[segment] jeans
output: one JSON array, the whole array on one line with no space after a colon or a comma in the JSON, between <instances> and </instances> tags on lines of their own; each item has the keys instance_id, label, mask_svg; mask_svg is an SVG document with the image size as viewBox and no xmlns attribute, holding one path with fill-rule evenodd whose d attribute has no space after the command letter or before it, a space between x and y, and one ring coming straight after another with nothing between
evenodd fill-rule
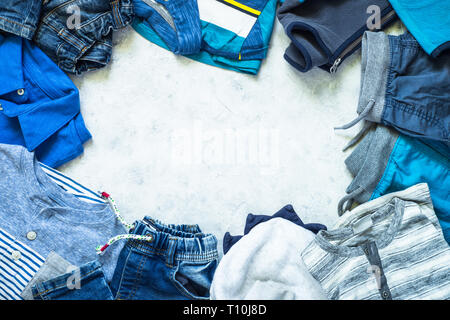
<instances>
[{"instance_id":1,"label":"jeans","mask_svg":"<svg viewBox=\"0 0 450 320\"><path fill-rule=\"evenodd\" d=\"M0 30L31 40L38 25L42 0L2 0L0 3Z\"/></svg>"},{"instance_id":2,"label":"jeans","mask_svg":"<svg viewBox=\"0 0 450 320\"><path fill-rule=\"evenodd\" d=\"M133 239L127 241L119 256L115 272L109 285L106 280L101 264L97 261L90 262L73 271L55 278L38 284L32 287L33 297L38 300L160 300L180 300L197 299L208 300L211 283L218 263L217 240L212 234L203 234L197 225L165 225L146 216L144 220L136 222L130 234L152 237L151 242Z\"/></svg>"},{"instance_id":3,"label":"jeans","mask_svg":"<svg viewBox=\"0 0 450 320\"><path fill-rule=\"evenodd\" d=\"M57 277L53 279L38 284L32 287L32 291L34 300L114 300L111 292L104 276L101 264L95 260L75 269L71 272Z\"/></svg>"},{"instance_id":4,"label":"jeans","mask_svg":"<svg viewBox=\"0 0 450 320\"><path fill-rule=\"evenodd\" d=\"M103 67L110 61L112 52L112 30L116 30L130 24L134 16L132 0L104 0L100 1L86 0L53 0L43 4L40 24L34 36L34 40L43 51L63 70L70 73L79 74L86 71L93 70Z\"/></svg>"},{"instance_id":5,"label":"jeans","mask_svg":"<svg viewBox=\"0 0 450 320\"><path fill-rule=\"evenodd\" d=\"M143 221L139 221L131 233L141 235L153 235L153 242L130 240L121 252L114 276L111 285L111 289L116 300L175 300L198 299L209 299L209 290L218 261L217 240L214 235L201 233L200 228L196 225L164 225L146 216Z\"/></svg>"}]
</instances>

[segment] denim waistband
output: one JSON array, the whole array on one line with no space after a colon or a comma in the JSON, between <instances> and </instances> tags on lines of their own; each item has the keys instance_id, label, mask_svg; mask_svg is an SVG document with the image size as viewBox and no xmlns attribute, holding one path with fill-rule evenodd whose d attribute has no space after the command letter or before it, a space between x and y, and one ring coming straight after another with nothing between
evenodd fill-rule
<instances>
[{"instance_id":1,"label":"denim waistband","mask_svg":"<svg viewBox=\"0 0 450 320\"><path fill-rule=\"evenodd\" d=\"M165 224L146 216L142 221L136 221L135 226L129 234L152 236L152 241L130 240L126 244L144 254L169 256L173 256L174 260L190 261L194 262L209 261L218 258L217 244L217 240L215 236L211 234L206 234L202 233L198 225L183 225Z\"/></svg>"}]
</instances>

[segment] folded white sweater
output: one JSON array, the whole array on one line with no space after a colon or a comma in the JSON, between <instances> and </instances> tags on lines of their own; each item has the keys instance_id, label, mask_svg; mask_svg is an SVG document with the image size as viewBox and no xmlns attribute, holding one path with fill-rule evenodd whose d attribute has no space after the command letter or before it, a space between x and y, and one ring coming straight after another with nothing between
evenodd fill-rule
<instances>
[{"instance_id":1,"label":"folded white sweater","mask_svg":"<svg viewBox=\"0 0 450 320\"><path fill-rule=\"evenodd\" d=\"M301 258L300 254L314 238L314 234L310 231L282 218L275 218L256 226L246 235L233 246L220 262L216 270L210 290L211 298L215 300L236 299L274 300L287 299L326 299L326 295L320 285L308 272Z\"/></svg>"}]
</instances>

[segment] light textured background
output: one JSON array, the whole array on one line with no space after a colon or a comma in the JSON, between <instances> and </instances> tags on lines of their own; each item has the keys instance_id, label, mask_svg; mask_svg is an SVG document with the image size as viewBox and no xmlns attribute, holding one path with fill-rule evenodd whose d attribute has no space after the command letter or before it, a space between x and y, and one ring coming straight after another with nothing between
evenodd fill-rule
<instances>
[{"instance_id":1,"label":"light textured background","mask_svg":"<svg viewBox=\"0 0 450 320\"><path fill-rule=\"evenodd\" d=\"M59 169L92 189L110 192L125 218L130 222L147 215L168 223L199 224L203 231L215 234L221 251L223 233L242 234L247 213L272 214L290 202L304 222L317 222L332 226L337 220L337 205L351 179L343 161L350 152L340 151L357 131L358 127L345 131L334 131L333 127L343 124L355 117L359 91L360 71L360 52L345 60L335 76L316 68L305 74L298 72L282 58L289 41L277 20L268 55L257 77L213 67L177 56L145 40L130 27L116 33L112 60L107 68L72 78L80 91L84 120L94 139L85 145L85 151L82 156ZM254 155L248 159L236 157L239 146ZM239 144L240 137L252 137L247 144ZM398 34L401 26L397 25L390 29Z\"/></svg>"}]
</instances>

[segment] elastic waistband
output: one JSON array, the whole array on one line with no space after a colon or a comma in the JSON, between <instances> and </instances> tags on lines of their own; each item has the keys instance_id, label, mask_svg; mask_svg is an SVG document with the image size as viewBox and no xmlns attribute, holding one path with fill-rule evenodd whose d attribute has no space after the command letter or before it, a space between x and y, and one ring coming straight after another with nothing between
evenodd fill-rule
<instances>
[{"instance_id":1,"label":"elastic waistband","mask_svg":"<svg viewBox=\"0 0 450 320\"><path fill-rule=\"evenodd\" d=\"M209 261L218 258L217 244L217 240L215 236L211 234L206 234L202 233L198 225L175 225L171 224L167 225L160 222L149 217L146 217L142 220L136 221L135 226L130 232L130 234L152 236L152 241L130 240L126 244L144 254L173 255L175 260L192 261Z\"/></svg>"},{"instance_id":2,"label":"elastic waistband","mask_svg":"<svg viewBox=\"0 0 450 320\"><path fill-rule=\"evenodd\" d=\"M370 111L365 117L366 120L373 122L380 123L385 103L385 96L388 79L389 67L391 63L390 46L389 36L382 32L372 32L366 31L363 36L361 51L362 58L361 67L361 79L359 99L357 112L360 114L365 110L371 101L375 101Z\"/></svg>"}]
</instances>

